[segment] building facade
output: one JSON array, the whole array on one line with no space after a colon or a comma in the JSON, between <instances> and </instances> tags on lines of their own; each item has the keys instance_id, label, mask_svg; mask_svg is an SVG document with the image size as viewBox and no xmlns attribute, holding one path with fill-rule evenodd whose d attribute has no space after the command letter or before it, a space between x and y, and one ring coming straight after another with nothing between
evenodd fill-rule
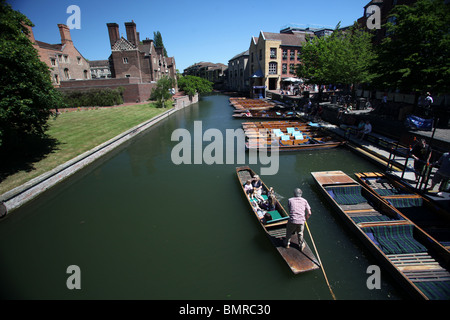
<instances>
[{"instance_id":1,"label":"building facade","mask_svg":"<svg viewBox=\"0 0 450 320\"><path fill-rule=\"evenodd\" d=\"M220 63L200 62L192 65L183 70L183 75L190 75L200 77L205 79L213 83L213 87L216 89L224 89L227 84L228 67L224 64Z\"/></svg>"},{"instance_id":2,"label":"building facade","mask_svg":"<svg viewBox=\"0 0 450 320\"><path fill-rule=\"evenodd\" d=\"M90 66L91 78L94 79L99 79L112 78L109 62L109 60L92 60L90 61L89 62Z\"/></svg>"},{"instance_id":3,"label":"building facade","mask_svg":"<svg viewBox=\"0 0 450 320\"><path fill-rule=\"evenodd\" d=\"M147 38L141 42L139 34L136 30L136 25L133 21L125 23L127 39L119 36L119 27L117 23L108 23L107 25L111 48L111 54L109 58L109 62L112 78L138 78L141 83L156 82L164 76L168 76L176 81L176 66L174 57L165 57L164 52L164 47L155 47L154 41Z\"/></svg>"},{"instance_id":4,"label":"building facade","mask_svg":"<svg viewBox=\"0 0 450 320\"><path fill-rule=\"evenodd\" d=\"M58 87L61 81L76 80L86 80L91 79L90 64L75 47L71 38L70 30L65 24L58 24L61 38L61 44L50 44L36 40L31 27L28 27L30 40L38 52L41 61L47 64L50 70L51 78L53 85Z\"/></svg>"},{"instance_id":5,"label":"building facade","mask_svg":"<svg viewBox=\"0 0 450 320\"><path fill-rule=\"evenodd\" d=\"M228 65L228 89L233 91L242 92L249 92L250 88L249 81L249 68L248 64L249 54L249 50L247 50L239 54L229 60Z\"/></svg>"}]
</instances>

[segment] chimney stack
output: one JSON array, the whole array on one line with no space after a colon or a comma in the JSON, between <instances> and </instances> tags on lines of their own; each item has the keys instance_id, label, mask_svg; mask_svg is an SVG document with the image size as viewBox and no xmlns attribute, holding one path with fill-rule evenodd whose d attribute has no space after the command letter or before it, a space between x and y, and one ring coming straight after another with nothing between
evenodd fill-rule
<instances>
[{"instance_id":1,"label":"chimney stack","mask_svg":"<svg viewBox=\"0 0 450 320\"><path fill-rule=\"evenodd\" d=\"M132 22L127 22L125 23L127 38L127 40L136 46L138 45L137 40L136 25L133 20Z\"/></svg>"},{"instance_id":2,"label":"chimney stack","mask_svg":"<svg viewBox=\"0 0 450 320\"><path fill-rule=\"evenodd\" d=\"M71 35L70 34L70 30L67 26L67 25L62 24L58 24L59 30L60 30L61 42L64 46L67 43L72 43Z\"/></svg>"},{"instance_id":3,"label":"chimney stack","mask_svg":"<svg viewBox=\"0 0 450 320\"><path fill-rule=\"evenodd\" d=\"M119 27L117 23L107 23L108 30L110 42L111 48L120 38L119 31Z\"/></svg>"}]
</instances>

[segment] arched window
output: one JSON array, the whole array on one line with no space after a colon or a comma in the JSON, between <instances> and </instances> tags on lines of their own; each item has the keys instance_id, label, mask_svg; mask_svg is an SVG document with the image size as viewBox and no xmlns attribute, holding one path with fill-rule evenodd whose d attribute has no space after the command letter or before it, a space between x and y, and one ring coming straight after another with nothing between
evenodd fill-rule
<instances>
[{"instance_id":1,"label":"arched window","mask_svg":"<svg viewBox=\"0 0 450 320\"><path fill-rule=\"evenodd\" d=\"M84 79L88 79L88 71L86 70L83 71L84 77Z\"/></svg>"},{"instance_id":2,"label":"arched window","mask_svg":"<svg viewBox=\"0 0 450 320\"><path fill-rule=\"evenodd\" d=\"M69 70L70 69L66 68L64 70L64 75L66 79L67 80L71 79L70 78Z\"/></svg>"},{"instance_id":3,"label":"arched window","mask_svg":"<svg viewBox=\"0 0 450 320\"><path fill-rule=\"evenodd\" d=\"M275 62L270 62L269 65L269 74L274 75L272 74L277 74L277 63Z\"/></svg>"}]
</instances>

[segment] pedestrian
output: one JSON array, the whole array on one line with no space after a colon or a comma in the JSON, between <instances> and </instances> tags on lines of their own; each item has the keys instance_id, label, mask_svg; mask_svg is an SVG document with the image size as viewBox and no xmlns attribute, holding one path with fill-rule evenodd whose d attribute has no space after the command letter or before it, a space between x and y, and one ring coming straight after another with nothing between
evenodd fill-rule
<instances>
[{"instance_id":1,"label":"pedestrian","mask_svg":"<svg viewBox=\"0 0 450 320\"><path fill-rule=\"evenodd\" d=\"M311 209L307 200L302 197L302 191L299 187L294 190L294 197L290 198L288 202L289 210L289 217L286 228L286 236L283 243L286 248L289 248L290 244L290 239L293 233L297 233L299 247L302 251L305 247L303 234L304 230L304 225L306 221L311 215Z\"/></svg>"},{"instance_id":2,"label":"pedestrian","mask_svg":"<svg viewBox=\"0 0 450 320\"><path fill-rule=\"evenodd\" d=\"M425 167L425 165L429 160L431 156L431 154L432 153L428 154L428 146L424 138L420 138L414 146L411 151L411 156L414 160L414 169L415 179L417 183L419 179L419 178L422 174Z\"/></svg>"},{"instance_id":3,"label":"pedestrian","mask_svg":"<svg viewBox=\"0 0 450 320\"><path fill-rule=\"evenodd\" d=\"M433 163L433 167L434 166L440 167L439 168L432 179L431 183L431 187L428 189L431 190L434 188L436 184L440 183L443 179L447 179L447 181L450 177L450 152L446 152L441 156L437 162Z\"/></svg>"},{"instance_id":4,"label":"pedestrian","mask_svg":"<svg viewBox=\"0 0 450 320\"><path fill-rule=\"evenodd\" d=\"M427 92L427 95L425 99L425 108L430 109L432 104L434 103L432 102L434 102L432 97L430 93L431 92Z\"/></svg>"}]
</instances>

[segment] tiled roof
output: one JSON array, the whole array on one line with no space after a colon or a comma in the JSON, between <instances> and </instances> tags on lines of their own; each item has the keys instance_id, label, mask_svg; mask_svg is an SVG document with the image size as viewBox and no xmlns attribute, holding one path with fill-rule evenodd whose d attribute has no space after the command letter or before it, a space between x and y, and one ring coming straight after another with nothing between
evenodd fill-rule
<instances>
[{"instance_id":1,"label":"tiled roof","mask_svg":"<svg viewBox=\"0 0 450 320\"><path fill-rule=\"evenodd\" d=\"M284 46L301 46L305 41L305 35L303 34L285 34L279 33L261 32L263 36L266 40L274 40L281 41L281 45Z\"/></svg>"},{"instance_id":2,"label":"tiled roof","mask_svg":"<svg viewBox=\"0 0 450 320\"><path fill-rule=\"evenodd\" d=\"M40 48L52 50L57 51L61 51L62 49L62 44L49 44L41 41L35 40L35 42Z\"/></svg>"},{"instance_id":3,"label":"tiled roof","mask_svg":"<svg viewBox=\"0 0 450 320\"><path fill-rule=\"evenodd\" d=\"M93 60L89 61L90 68L91 67L98 67L109 66L109 61L107 60Z\"/></svg>"},{"instance_id":4,"label":"tiled roof","mask_svg":"<svg viewBox=\"0 0 450 320\"><path fill-rule=\"evenodd\" d=\"M112 51L120 51L135 50L136 48L132 43L125 39L126 38L121 37L112 47Z\"/></svg>"}]
</instances>

